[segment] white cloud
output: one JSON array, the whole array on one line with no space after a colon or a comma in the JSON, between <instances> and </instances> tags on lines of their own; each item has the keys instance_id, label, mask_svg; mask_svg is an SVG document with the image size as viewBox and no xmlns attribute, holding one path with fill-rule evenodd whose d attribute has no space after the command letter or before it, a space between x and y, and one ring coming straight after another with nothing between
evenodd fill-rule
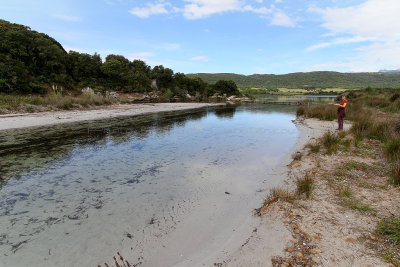
<instances>
[{"instance_id":1,"label":"white cloud","mask_svg":"<svg viewBox=\"0 0 400 267\"><path fill-rule=\"evenodd\" d=\"M368 41L370 45L366 45L353 49L355 56L347 58L340 62L330 62L306 67L314 70L327 68L328 67L345 69L351 71L376 71L380 69L400 68L400 26L400 16L397 14L400 9L400 1L396 0L367 0L359 5L342 8L327 8L325 9L313 8L308 11L319 13L322 17L323 21L322 26L329 31L324 37L328 38L336 35L337 37L329 41L322 42L307 48L308 51L341 44L363 42Z\"/></svg>"},{"instance_id":2,"label":"white cloud","mask_svg":"<svg viewBox=\"0 0 400 267\"><path fill-rule=\"evenodd\" d=\"M244 6L243 10L246 11L248 11L260 14L264 14L264 15L272 12L272 10L265 7L257 8L255 8L249 5L245 6Z\"/></svg>"},{"instance_id":3,"label":"white cloud","mask_svg":"<svg viewBox=\"0 0 400 267\"><path fill-rule=\"evenodd\" d=\"M231 11L239 10L241 6L240 0L221 0L217 1L213 0L185 0L185 2L190 2L184 6L183 11L184 16L189 19L197 19L207 17L214 14L226 12Z\"/></svg>"},{"instance_id":4,"label":"white cloud","mask_svg":"<svg viewBox=\"0 0 400 267\"><path fill-rule=\"evenodd\" d=\"M52 17L66 21L73 22L77 22L81 20L81 19L75 16L71 16L59 14L53 14Z\"/></svg>"},{"instance_id":5,"label":"white cloud","mask_svg":"<svg viewBox=\"0 0 400 267\"><path fill-rule=\"evenodd\" d=\"M208 17L212 15L228 12L250 12L263 15L271 13L273 9L269 9L263 6L259 7L255 7L251 5L245 5L245 0L217 0L219 1L211 0L184 0L185 4L181 7L173 6L171 3L161 0L155 3L146 3L144 7L136 7L129 10L130 13L141 18L147 18L153 15L160 14L181 13L186 19L199 19ZM261 4L263 0L256 0L257 3Z\"/></svg>"},{"instance_id":6,"label":"white cloud","mask_svg":"<svg viewBox=\"0 0 400 267\"><path fill-rule=\"evenodd\" d=\"M322 26L328 29L332 33L337 34L341 34L345 33L360 36L364 38L369 38L389 40L400 40L400 27L397 26L400 24L400 16L398 15L400 8L400 1L396 0L368 0L361 5L344 8L310 9L313 11L321 14L324 21Z\"/></svg>"},{"instance_id":7,"label":"white cloud","mask_svg":"<svg viewBox=\"0 0 400 267\"><path fill-rule=\"evenodd\" d=\"M171 5L170 3L162 1L154 4L152 3L147 3L145 7L139 8L140 7L132 8L129 12L132 14L137 16L141 18L147 18L152 15L161 14L168 14L169 12L166 7Z\"/></svg>"},{"instance_id":8,"label":"white cloud","mask_svg":"<svg viewBox=\"0 0 400 267\"><path fill-rule=\"evenodd\" d=\"M197 56L195 57L190 58L193 60L200 61L206 62L211 60L210 59L210 58L206 56Z\"/></svg>"},{"instance_id":9,"label":"white cloud","mask_svg":"<svg viewBox=\"0 0 400 267\"><path fill-rule=\"evenodd\" d=\"M336 38L329 42L325 42L319 43L315 45L309 46L307 49L307 51L311 51L315 50L332 46L337 45L352 43L363 42L368 41L372 41L373 39L366 38L358 36L353 36L355 37L342 37Z\"/></svg>"},{"instance_id":10,"label":"white cloud","mask_svg":"<svg viewBox=\"0 0 400 267\"><path fill-rule=\"evenodd\" d=\"M130 54L128 57L129 60L139 59L140 60L146 60L147 58L156 56L157 55L151 52L135 52L137 53Z\"/></svg>"},{"instance_id":11,"label":"white cloud","mask_svg":"<svg viewBox=\"0 0 400 267\"><path fill-rule=\"evenodd\" d=\"M294 21L286 14L280 11L274 14L272 19L270 23L271 25L282 26L290 27L294 27L295 25Z\"/></svg>"}]
</instances>

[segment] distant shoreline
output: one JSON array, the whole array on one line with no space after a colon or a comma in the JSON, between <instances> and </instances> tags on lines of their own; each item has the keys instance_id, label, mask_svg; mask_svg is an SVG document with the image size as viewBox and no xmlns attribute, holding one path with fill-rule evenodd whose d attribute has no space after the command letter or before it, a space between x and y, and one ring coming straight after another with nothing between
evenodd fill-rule
<instances>
[{"instance_id":1,"label":"distant shoreline","mask_svg":"<svg viewBox=\"0 0 400 267\"><path fill-rule=\"evenodd\" d=\"M222 106L226 103L147 103L145 104L123 104L107 106L103 106L97 109L62 111L56 111L33 113L25 113L0 115L0 131L5 130L32 127L45 126L65 123L69 123L86 121L103 119L114 118L124 116L133 116L157 112L173 111L193 109L208 107Z\"/></svg>"}]
</instances>

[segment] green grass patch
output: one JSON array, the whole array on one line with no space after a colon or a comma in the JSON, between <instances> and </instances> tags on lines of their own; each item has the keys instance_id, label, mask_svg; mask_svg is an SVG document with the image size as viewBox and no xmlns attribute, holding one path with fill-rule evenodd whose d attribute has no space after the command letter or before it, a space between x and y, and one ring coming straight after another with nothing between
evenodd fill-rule
<instances>
[{"instance_id":1,"label":"green grass patch","mask_svg":"<svg viewBox=\"0 0 400 267\"><path fill-rule=\"evenodd\" d=\"M393 217L391 218L386 218L379 222L377 229L377 233L386 239L387 239L394 243L395 245L400 246L400 218Z\"/></svg>"},{"instance_id":2,"label":"green grass patch","mask_svg":"<svg viewBox=\"0 0 400 267\"><path fill-rule=\"evenodd\" d=\"M300 194L305 194L307 198L310 198L313 190L314 190L315 184L313 177L312 177L308 174L307 174L302 178L297 179L297 192Z\"/></svg>"}]
</instances>

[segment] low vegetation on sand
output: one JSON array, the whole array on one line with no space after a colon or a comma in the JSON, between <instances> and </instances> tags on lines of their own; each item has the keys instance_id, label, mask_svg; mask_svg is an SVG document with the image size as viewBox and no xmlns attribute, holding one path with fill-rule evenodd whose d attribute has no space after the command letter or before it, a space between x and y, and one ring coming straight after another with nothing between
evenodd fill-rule
<instances>
[{"instance_id":1,"label":"low vegetation on sand","mask_svg":"<svg viewBox=\"0 0 400 267\"><path fill-rule=\"evenodd\" d=\"M396 106L400 98L396 92L386 91L381 92L369 89L365 91L350 94L346 119L352 120L352 127L347 131L335 131L327 132L318 139L307 144L302 152L303 157L299 158L292 154L293 161L290 165L292 175L297 178L293 181L293 185L285 188L274 188L259 210L259 214L264 214L273 209L283 211L283 220L294 237L284 255L272 258L272 266L299 266L328 265L332 260L341 265L363 264L382 265L382 260L394 266L400 266L400 171L400 111ZM326 120L336 119L337 114L335 106L299 107L298 115ZM377 97L371 101L370 97Z\"/></svg>"},{"instance_id":2,"label":"low vegetation on sand","mask_svg":"<svg viewBox=\"0 0 400 267\"><path fill-rule=\"evenodd\" d=\"M127 102L126 100L118 96L118 98L96 94L90 95L83 94L75 96L63 96L58 94L38 95L12 95L0 94L0 114L4 114L16 112L36 112L54 110L64 110L84 108L103 105L108 105Z\"/></svg>"}]
</instances>

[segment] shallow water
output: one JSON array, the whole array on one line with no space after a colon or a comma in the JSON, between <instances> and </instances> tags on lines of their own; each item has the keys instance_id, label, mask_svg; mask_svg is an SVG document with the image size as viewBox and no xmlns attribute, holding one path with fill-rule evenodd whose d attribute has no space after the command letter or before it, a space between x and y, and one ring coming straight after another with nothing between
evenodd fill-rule
<instances>
[{"instance_id":1,"label":"shallow water","mask_svg":"<svg viewBox=\"0 0 400 267\"><path fill-rule=\"evenodd\" d=\"M166 253L165 265L171 265L181 262L182 250L188 254L205 246L207 235L220 233L240 223L236 218L248 216L255 203L259 203L266 194L264 190L276 182L270 174L296 142L298 132L291 120L295 119L295 106L242 105L238 107L210 108L187 111L159 113L141 116L27 129L0 131L0 255L0 265L9 266L56 266L95 266L111 260L116 251L122 251L131 262L151 266L157 263L156 258ZM199 230L198 238L187 243L177 237L180 229Z\"/></svg>"}]
</instances>

